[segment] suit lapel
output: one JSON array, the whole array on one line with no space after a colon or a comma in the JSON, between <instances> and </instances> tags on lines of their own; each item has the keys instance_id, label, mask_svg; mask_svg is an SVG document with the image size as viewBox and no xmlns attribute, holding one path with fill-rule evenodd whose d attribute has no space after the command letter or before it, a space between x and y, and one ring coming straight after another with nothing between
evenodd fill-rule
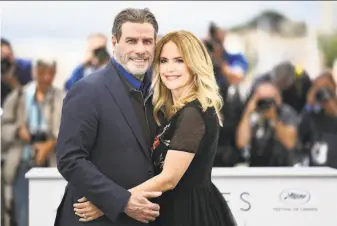
<instances>
[{"instance_id":1,"label":"suit lapel","mask_svg":"<svg viewBox=\"0 0 337 226\"><path fill-rule=\"evenodd\" d=\"M123 82L120 77L119 72L113 67L111 60L107 66L105 75L106 83L105 83L107 88L121 110L125 119L127 122L145 154L150 161L149 148L146 143L134 110L128 93Z\"/></svg>"}]
</instances>

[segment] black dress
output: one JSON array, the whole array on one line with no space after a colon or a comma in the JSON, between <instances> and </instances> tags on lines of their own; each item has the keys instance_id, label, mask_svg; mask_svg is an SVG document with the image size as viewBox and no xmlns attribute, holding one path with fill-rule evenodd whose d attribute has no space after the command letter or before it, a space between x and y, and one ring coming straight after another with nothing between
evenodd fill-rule
<instances>
[{"instance_id":1,"label":"black dress","mask_svg":"<svg viewBox=\"0 0 337 226\"><path fill-rule=\"evenodd\" d=\"M157 201L160 206L160 215L156 220L156 225L165 226L232 226L236 225L234 218L224 198L220 192L211 181L211 175L212 167L217 148L219 132L219 123L214 108L210 108L205 112L203 112L198 101L196 100L187 104L181 109L167 122L163 125L161 130L155 139L152 149L152 158L155 168L155 174L157 175L161 172L167 151L172 150L195 153L195 156L181 180L175 188L162 194Z\"/></svg>"}]
</instances>

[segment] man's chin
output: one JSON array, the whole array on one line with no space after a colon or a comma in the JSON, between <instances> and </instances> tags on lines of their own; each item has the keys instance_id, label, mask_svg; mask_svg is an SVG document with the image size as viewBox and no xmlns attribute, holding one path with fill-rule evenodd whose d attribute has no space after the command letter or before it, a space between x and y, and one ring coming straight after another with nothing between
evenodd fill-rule
<instances>
[{"instance_id":1,"label":"man's chin","mask_svg":"<svg viewBox=\"0 0 337 226\"><path fill-rule=\"evenodd\" d=\"M141 69L140 68L136 68L132 67L132 68L129 67L128 69L129 73L133 74L134 75L140 75L144 74L148 71L149 67L145 67Z\"/></svg>"}]
</instances>

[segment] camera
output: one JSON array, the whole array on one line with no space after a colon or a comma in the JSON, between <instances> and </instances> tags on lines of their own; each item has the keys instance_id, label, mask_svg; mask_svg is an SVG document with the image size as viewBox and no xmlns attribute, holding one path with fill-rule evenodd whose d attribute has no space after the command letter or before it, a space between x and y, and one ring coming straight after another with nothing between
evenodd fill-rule
<instances>
[{"instance_id":1,"label":"camera","mask_svg":"<svg viewBox=\"0 0 337 226\"><path fill-rule=\"evenodd\" d=\"M38 131L36 132L31 134L31 140L30 142L31 144L39 142L43 142L47 140L47 133L42 131Z\"/></svg>"},{"instance_id":2,"label":"camera","mask_svg":"<svg viewBox=\"0 0 337 226\"><path fill-rule=\"evenodd\" d=\"M30 134L31 136L30 144L34 144L34 143L47 141L47 133L42 131L37 131L35 132ZM30 159L29 163L31 167L37 167L36 162L36 151L40 151L38 150L32 150L30 154Z\"/></svg>"},{"instance_id":3,"label":"camera","mask_svg":"<svg viewBox=\"0 0 337 226\"><path fill-rule=\"evenodd\" d=\"M105 47L102 47L95 49L93 52L94 55L97 59L100 65L101 64L102 64L107 61L110 57L110 55Z\"/></svg>"},{"instance_id":4,"label":"camera","mask_svg":"<svg viewBox=\"0 0 337 226\"><path fill-rule=\"evenodd\" d=\"M332 98L333 94L331 90L325 87L318 89L315 94L315 98L318 103L324 102L327 101Z\"/></svg>"},{"instance_id":5,"label":"camera","mask_svg":"<svg viewBox=\"0 0 337 226\"><path fill-rule=\"evenodd\" d=\"M273 106L276 106L276 102L274 98L262 98L264 99L259 99L257 102L256 107L256 111L259 112L264 112L266 111Z\"/></svg>"},{"instance_id":6,"label":"camera","mask_svg":"<svg viewBox=\"0 0 337 226\"><path fill-rule=\"evenodd\" d=\"M10 69L12 65L9 59L7 58L2 58L1 61L1 75L3 75L7 73Z\"/></svg>"}]
</instances>

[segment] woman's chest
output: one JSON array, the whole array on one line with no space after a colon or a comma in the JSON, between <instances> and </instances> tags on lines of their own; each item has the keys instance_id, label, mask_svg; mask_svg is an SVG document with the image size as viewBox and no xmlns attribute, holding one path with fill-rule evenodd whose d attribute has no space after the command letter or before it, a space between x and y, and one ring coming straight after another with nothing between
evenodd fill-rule
<instances>
[{"instance_id":1,"label":"woman's chest","mask_svg":"<svg viewBox=\"0 0 337 226\"><path fill-rule=\"evenodd\" d=\"M159 133L155 136L152 147L152 160L156 169L163 169L163 164L172 139L173 138L175 129L174 122L171 121L162 126Z\"/></svg>"}]
</instances>

